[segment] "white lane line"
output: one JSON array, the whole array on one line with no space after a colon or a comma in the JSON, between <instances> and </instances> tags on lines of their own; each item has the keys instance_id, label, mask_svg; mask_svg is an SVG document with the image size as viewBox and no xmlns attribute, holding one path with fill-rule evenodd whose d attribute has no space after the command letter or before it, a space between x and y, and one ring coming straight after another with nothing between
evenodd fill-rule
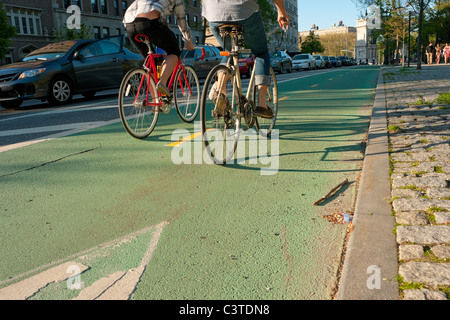
<instances>
[{"instance_id":1,"label":"white lane line","mask_svg":"<svg viewBox=\"0 0 450 320\"><path fill-rule=\"evenodd\" d=\"M7 145L3 146L0 146L0 153L16 149L23 147L50 140L66 136L71 135L85 131L95 128L112 124L120 122L120 119L114 119L114 120L102 122L99 122L95 125L87 127L82 127L58 133L43 137L35 139L14 144Z\"/></svg>"},{"instance_id":2,"label":"white lane line","mask_svg":"<svg viewBox=\"0 0 450 320\"><path fill-rule=\"evenodd\" d=\"M102 125L106 122L103 121L99 121L95 122L75 123L68 124L48 126L37 127L31 128L18 129L10 130L0 131L0 137L28 134L47 132L60 131L64 131L76 129L86 128L88 129Z\"/></svg>"},{"instance_id":3,"label":"white lane line","mask_svg":"<svg viewBox=\"0 0 450 320\"><path fill-rule=\"evenodd\" d=\"M88 269L88 267L82 264L73 262L67 262L67 263L59 265L34 276L2 289L0 289L0 300L24 300L32 296L41 289L53 282L61 282L75 275L67 272L68 268L75 266L79 272L78 274Z\"/></svg>"},{"instance_id":4,"label":"white lane line","mask_svg":"<svg viewBox=\"0 0 450 320\"><path fill-rule=\"evenodd\" d=\"M74 300L126 300L130 298L141 278L157 246L165 226L170 223L164 221L156 225L150 226L121 238L106 243L73 255L64 259L56 261L52 263L27 272L21 275L16 276L0 283L0 285L23 278L40 271L41 272L4 288L0 289L0 300L24 300L36 294L40 290L50 284L65 281L77 276L88 270L91 267L74 261L89 254L97 255L102 250L106 248L117 248L124 244L128 243L136 237L152 231L152 236L146 251L141 260L139 266L125 271L117 271L105 277L98 280L88 287L82 289L79 294Z\"/></svg>"}]
</instances>

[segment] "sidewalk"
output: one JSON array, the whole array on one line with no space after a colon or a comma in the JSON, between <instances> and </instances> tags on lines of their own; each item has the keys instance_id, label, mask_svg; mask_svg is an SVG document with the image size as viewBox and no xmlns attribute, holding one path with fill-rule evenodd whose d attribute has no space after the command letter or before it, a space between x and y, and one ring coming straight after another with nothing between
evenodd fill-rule
<instances>
[{"instance_id":1,"label":"sidewalk","mask_svg":"<svg viewBox=\"0 0 450 320\"><path fill-rule=\"evenodd\" d=\"M440 300L450 298L450 171L450 96L444 103L435 101L441 94L450 92L450 65L424 65L420 71L415 68L406 69L384 69L384 76L390 148L390 160L392 185L391 198L397 226L396 237L398 243L400 286L400 298L406 300Z\"/></svg>"},{"instance_id":2,"label":"sidewalk","mask_svg":"<svg viewBox=\"0 0 450 320\"><path fill-rule=\"evenodd\" d=\"M338 295L338 299L391 300L445 300L450 298L450 123L450 96L443 102L435 101L441 94L450 92L450 65L423 65L420 71L414 66L409 68L395 67L383 67L380 73L367 147L354 218L354 229L350 237ZM383 280L377 282L377 275Z\"/></svg>"}]
</instances>

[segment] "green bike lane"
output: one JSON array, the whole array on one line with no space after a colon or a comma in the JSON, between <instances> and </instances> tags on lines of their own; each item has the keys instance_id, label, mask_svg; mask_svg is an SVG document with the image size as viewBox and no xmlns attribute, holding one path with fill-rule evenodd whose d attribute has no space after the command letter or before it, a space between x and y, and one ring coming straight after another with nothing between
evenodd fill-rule
<instances>
[{"instance_id":1,"label":"green bike lane","mask_svg":"<svg viewBox=\"0 0 450 320\"><path fill-rule=\"evenodd\" d=\"M272 165L277 161L279 166L268 175L262 174L262 168L271 166L258 159L254 165L251 156L225 166L205 164L174 164L173 159L179 151L170 145L179 137L171 137L175 129L185 129L193 135L195 125L182 123L173 111L169 116L161 115L156 129L148 139L142 141L131 138L119 123L5 152L0 153L0 288L5 289L65 263L78 263L83 266L79 278L84 289L104 281L110 284L135 272L127 298L139 299L329 299L335 287L347 230L347 225L334 224L321 217L338 210L351 212L355 198L357 181L362 161L361 143L366 137L379 69L375 67L354 67L310 76L279 83L280 109L276 127L279 131L279 139L267 142L273 149L278 141L279 156L272 159ZM79 296L80 290L67 287L68 280L53 280L28 297L32 299L71 299ZM345 179L351 182L336 196L316 207L312 204ZM191 146L194 153L201 140L197 138L180 146Z\"/></svg>"}]
</instances>

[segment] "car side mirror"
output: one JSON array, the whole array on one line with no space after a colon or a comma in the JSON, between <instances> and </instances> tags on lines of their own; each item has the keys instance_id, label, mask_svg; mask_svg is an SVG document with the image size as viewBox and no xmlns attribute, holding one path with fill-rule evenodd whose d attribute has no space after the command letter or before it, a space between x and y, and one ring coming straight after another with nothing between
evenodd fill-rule
<instances>
[{"instance_id":1,"label":"car side mirror","mask_svg":"<svg viewBox=\"0 0 450 320\"><path fill-rule=\"evenodd\" d=\"M79 52L78 50L77 53L76 51L73 57L74 60L79 60L77 61L81 60L82 56Z\"/></svg>"}]
</instances>

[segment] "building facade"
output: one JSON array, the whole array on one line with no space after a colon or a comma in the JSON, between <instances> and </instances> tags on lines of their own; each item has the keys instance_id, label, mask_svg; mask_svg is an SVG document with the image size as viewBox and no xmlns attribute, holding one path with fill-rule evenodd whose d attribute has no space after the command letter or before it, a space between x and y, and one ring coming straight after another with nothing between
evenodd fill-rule
<instances>
[{"instance_id":1,"label":"building facade","mask_svg":"<svg viewBox=\"0 0 450 320\"><path fill-rule=\"evenodd\" d=\"M126 34L122 21L125 11L134 0L17 0L2 0L9 23L16 28L16 35L13 39L13 44L9 49L4 63L10 63L18 61L32 51L57 40L57 35L64 29L75 12L67 9L74 4L80 9L80 23L85 26L90 38L99 38L117 35ZM202 36L201 0L188 0L186 7L186 15L193 34L193 43L200 43ZM181 34L176 24L175 17L171 16L167 18L170 28L178 38L180 46L184 45Z\"/></svg>"},{"instance_id":2,"label":"building facade","mask_svg":"<svg viewBox=\"0 0 450 320\"><path fill-rule=\"evenodd\" d=\"M377 54L378 50L378 46L375 41L375 40L372 36L371 31L368 26L368 19L366 18L357 20L357 38L355 51L356 55L356 61L361 62L373 63L375 64L379 63Z\"/></svg>"},{"instance_id":3,"label":"building facade","mask_svg":"<svg viewBox=\"0 0 450 320\"><path fill-rule=\"evenodd\" d=\"M304 31L299 32L299 38L300 43L303 41L312 33L316 36L320 37L332 35L342 35L342 41L345 41L345 43L342 43L342 52L339 52L340 55L346 55L354 58L354 40L353 45L351 40L355 35L358 30L354 27L344 25L342 21L337 24L332 24L331 28L323 29L319 29L319 27L315 25L312 25L310 30Z\"/></svg>"}]
</instances>

